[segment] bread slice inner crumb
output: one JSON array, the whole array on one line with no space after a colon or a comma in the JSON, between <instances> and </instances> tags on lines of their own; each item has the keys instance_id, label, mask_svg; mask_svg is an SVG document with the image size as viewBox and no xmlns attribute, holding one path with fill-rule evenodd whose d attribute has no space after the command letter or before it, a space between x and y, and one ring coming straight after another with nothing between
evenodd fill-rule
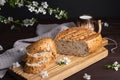
<instances>
[{"instance_id":1,"label":"bread slice inner crumb","mask_svg":"<svg viewBox=\"0 0 120 80\"><path fill-rule=\"evenodd\" d=\"M84 56L87 52L88 54L88 48L86 44L84 42L80 41L71 41L73 42L69 41L65 41L59 40L60 41L56 41L58 53L66 54L80 56Z\"/></svg>"}]
</instances>

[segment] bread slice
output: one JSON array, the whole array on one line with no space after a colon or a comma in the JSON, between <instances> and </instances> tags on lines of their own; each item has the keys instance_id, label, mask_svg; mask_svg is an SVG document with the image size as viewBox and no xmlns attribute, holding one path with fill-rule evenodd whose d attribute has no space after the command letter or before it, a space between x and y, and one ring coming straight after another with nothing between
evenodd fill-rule
<instances>
[{"instance_id":1,"label":"bread slice","mask_svg":"<svg viewBox=\"0 0 120 80\"><path fill-rule=\"evenodd\" d=\"M57 34L59 35L56 35L55 39L54 39L57 46L57 49L58 53L65 54L80 56L84 56L85 54L93 52L100 48L102 45L102 38L100 34L95 32L94 31L79 27L73 27L71 28L70 28L59 33Z\"/></svg>"},{"instance_id":2,"label":"bread slice","mask_svg":"<svg viewBox=\"0 0 120 80\"><path fill-rule=\"evenodd\" d=\"M45 68L47 67L45 66L48 66L51 62L55 60L57 56L56 45L54 41L50 38L45 38L41 39L30 45L26 48L27 50L27 52L24 58L25 64L24 71L28 73L34 73L32 74L37 73L38 73Z\"/></svg>"}]
</instances>

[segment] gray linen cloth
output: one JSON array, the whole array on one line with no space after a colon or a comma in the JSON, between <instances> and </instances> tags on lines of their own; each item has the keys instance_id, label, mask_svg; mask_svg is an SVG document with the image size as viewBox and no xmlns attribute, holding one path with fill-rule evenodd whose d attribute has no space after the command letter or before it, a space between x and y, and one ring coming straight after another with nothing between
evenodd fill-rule
<instances>
[{"instance_id":1,"label":"gray linen cloth","mask_svg":"<svg viewBox=\"0 0 120 80\"><path fill-rule=\"evenodd\" d=\"M44 24L39 24L36 29L36 34L39 36L27 39L23 39L19 40L14 43L13 48L10 49L6 51L2 54L0 56L0 78L3 78L7 70L3 70L6 68L10 68L8 67L12 66L13 63L21 61L21 57L25 54L26 54L26 48L29 44L30 46L30 42L34 42L42 38L47 37L54 38L58 32L59 33L61 31L62 31L70 27L74 27L76 25L72 22L68 22L70 23L65 23L58 25L60 24L50 24L44 25L46 24L42 25Z\"/></svg>"}]
</instances>

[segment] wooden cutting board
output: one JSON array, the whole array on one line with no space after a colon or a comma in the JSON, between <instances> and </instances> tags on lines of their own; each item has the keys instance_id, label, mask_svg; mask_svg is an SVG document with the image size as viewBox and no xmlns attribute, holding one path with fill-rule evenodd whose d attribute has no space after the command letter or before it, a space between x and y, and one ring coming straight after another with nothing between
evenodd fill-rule
<instances>
[{"instance_id":1,"label":"wooden cutting board","mask_svg":"<svg viewBox=\"0 0 120 80\"><path fill-rule=\"evenodd\" d=\"M93 53L89 53L89 54L83 57L79 57L73 56L63 55L59 54L59 56L54 63L50 64L45 70L47 70L49 77L42 79L40 75L41 74L28 74L24 72L23 73L23 68L21 67L17 68L13 68L8 71L19 80L21 79L22 80L24 79L29 80L59 80L57 79L62 80L70 76L83 69L95 63L96 62L97 62L102 59L106 57L107 57L108 53L108 50L106 48L102 47L102 48ZM61 66L56 63L58 59L62 58L64 57L69 57L71 60L70 64L66 65L63 65ZM109 42L107 40L103 39L103 45L105 45Z\"/></svg>"}]
</instances>

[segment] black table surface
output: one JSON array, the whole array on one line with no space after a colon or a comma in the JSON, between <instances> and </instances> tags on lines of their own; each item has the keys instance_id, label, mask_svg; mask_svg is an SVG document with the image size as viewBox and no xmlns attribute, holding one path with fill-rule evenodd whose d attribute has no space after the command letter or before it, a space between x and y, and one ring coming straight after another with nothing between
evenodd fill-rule
<instances>
[{"instance_id":1,"label":"black table surface","mask_svg":"<svg viewBox=\"0 0 120 80\"><path fill-rule=\"evenodd\" d=\"M91 80L120 80L120 70L116 71L111 69L109 70L108 71L105 67L106 64L113 64L113 62L118 61L120 64L120 21L108 21L109 25L109 27L103 27L102 33L101 33L103 37L106 37L116 40L118 44L118 48L116 49L114 53L111 53L110 49L116 46L114 44L108 45L105 47L108 49L109 53L109 55L105 58L86 68L65 79L66 80L84 80L83 77L84 74L86 73L90 75L91 75ZM34 37L36 36L35 31L36 28L34 26L32 27L27 28L23 28L19 30L15 31L11 31L9 25L7 25L1 24L0 27L0 45L2 45L4 49L3 51L0 51L0 55L1 54L8 49L12 48L13 44L16 40L28 38ZM8 71L6 74L1 80L18 80L15 77L11 76L11 75ZM114 42L109 41L109 43L113 43Z\"/></svg>"}]
</instances>

